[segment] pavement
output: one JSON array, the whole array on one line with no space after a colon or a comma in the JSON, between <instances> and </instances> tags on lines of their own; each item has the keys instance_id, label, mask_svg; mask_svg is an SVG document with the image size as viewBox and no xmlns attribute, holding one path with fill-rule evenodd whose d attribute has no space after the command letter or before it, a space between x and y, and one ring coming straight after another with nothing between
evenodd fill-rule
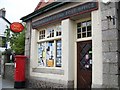
<instances>
[{"instance_id":1,"label":"pavement","mask_svg":"<svg viewBox=\"0 0 120 90\"><path fill-rule=\"evenodd\" d=\"M0 78L0 90L41 90L39 89L26 89L28 88L21 89L15 89L14 86L14 82L13 81L5 80L7 79L2 79L1 75Z\"/></svg>"},{"instance_id":2,"label":"pavement","mask_svg":"<svg viewBox=\"0 0 120 90\"><path fill-rule=\"evenodd\" d=\"M2 88L14 88L14 82L3 79L2 80Z\"/></svg>"},{"instance_id":3,"label":"pavement","mask_svg":"<svg viewBox=\"0 0 120 90\"><path fill-rule=\"evenodd\" d=\"M2 79L1 75L0 78L0 89L2 90L6 90L10 89L13 90L14 86L14 82L4 79Z\"/></svg>"}]
</instances>

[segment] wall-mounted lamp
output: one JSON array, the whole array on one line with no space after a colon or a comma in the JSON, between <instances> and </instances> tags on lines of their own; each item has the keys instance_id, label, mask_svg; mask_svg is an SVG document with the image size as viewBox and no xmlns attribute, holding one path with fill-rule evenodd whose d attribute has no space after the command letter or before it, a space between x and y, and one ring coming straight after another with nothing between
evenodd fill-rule
<instances>
[{"instance_id":1,"label":"wall-mounted lamp","mask_svg":"<svg viewBox=\"0 0 120 90\"><path fill-rule=\"evenodd\" d=\"M113 25L115 25L115 16L106 16L109 21L113 20Z\"/></svg>"}]
</instances>

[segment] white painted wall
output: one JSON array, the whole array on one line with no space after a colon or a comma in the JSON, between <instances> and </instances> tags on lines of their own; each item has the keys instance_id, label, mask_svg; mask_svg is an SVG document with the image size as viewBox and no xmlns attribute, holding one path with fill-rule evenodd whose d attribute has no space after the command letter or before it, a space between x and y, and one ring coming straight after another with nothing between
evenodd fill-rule
<instances>
[{"instance_id":1,"label":"white painted wall","mask_svg":"<svg viewBox=\"0 0 120 90\"><path fill-rule=\"evenodd\" d=\"M103 68L102 53L102 36L101 21L101 11L99 8L97 11L93 11L92 14L92 43L93 47L92 45L93 49L93 62L92 66L93 64L92 69L92 87L95 88L94 86L98 86L98 87L102 85L103 81L102 82L103 76L102 77L103 72Z\"/></svg>"},{"instance_id":2,"label":"white painted wall","mask_svg":"<svg viewBox=\"0 0 120 90\"><path fill-rule=\"evenodd\" d=\"M42 73L38 73L32 72L32 68L35 67L36 67L37 63L37 40L37 30L32 30L31 47L31 61L30 65L31 70L30 74L31 76L47 78L52 79L59 80L63 80L67 81L70 80L74 80L75 87L77 87L77 58L77 54L75 50L77 50L76 43L77 42L76 37L76 23L73 21L69 19L65 19L64 21L63 19L61 23L62 27L62 66L63 64L62 68L64 71L64 75L48 74ZM102 85L103 81L102 80L103 76L102 75L103 68L102 59L102 39L101 22L100 9L91 12L92 17L92 38L91 37L86 39L82 39L81 41L87 40L91 40L92 39L93 55L93 59L92 76L92 84L94 88L94 85L99 84L97 85ZM37 18L36 19L37 21Z\"/></svg>"},{"instance_id":3,"label":"white painted wall","mask_svg":"<svg viewBox=\"0 0 120 90\"><path fill-rule=\"evenodd\" d=\"M51 79L60 80L66 80L67 76L66 78L65 75L59 75L55 74L43 73L32 72L32 68L44 68L49 69L47 68L52 69L63 69L63 68L49 67L39 67L38 64L38 57L37 59L38 55L37 57L38 53L38 50L37 52L38 46L37 48L38 34L38 30L32 30L31 37L31 52L30 59L31 57L30 68L30 76L38 77ZM62 62L63 64L63 61Z\"/></svg>"},{"instance_id":4,"label":"white painted wall","mask_svg":"<svg viewBox=\"0 0 120 90\"><path fill-rule=\"evenodd\" d=\"M62 55L63 67L65 71L65 75L67 80L74 80L74 62L75 58L74 60L75 56L75 52L74 54L75 50L75 45L74 47L75 38L75 22L69 19L65 19L67 20L63 20L62 23L62 34L63 32L62 39Z\"/></svg>"},{"instance_id":5,"label":"white painted wall","mask_svg":"<svg viewBox=\"0 0 120 90\"><path fill-rule=\"evenodd\" d=\"M76 25L75 22L69 19L65 19L67 20L63 20L62 23L62 34L63 32L62 39L62 57L63 63L64 67L63 65L65 71L65 75L68 81L69 80L74 80L74 69L75 65L74 67L75 63L74 64L75 60L75 32L76 28L75 30Z\"/></svg>"},{"instance_id":6,"label":"white painted wall","mask_svg":"<svg viewBox=\"0 0 120 90\"><path fill-rule=\"evenodd\" d=\"M9 25L4 19L0 17L0 36L4 36L4 33L7 25L8 27Z\"/></svg>"},{"instance_id":7,"label":"white painted wall","mask_svg":"<svg viewBox=\"0 0 120 90\"><path fill-rule=\"evenodd\" d=\"M32 30L31 33L31 50L29 51L31 51L30 55L31 53L30 57L31 59L30 66L30 70L32 70L32 68L37 68L38 65L37 62L38 64L37 53L38 55L37 50L37 39L38 31L36 30Z\"/></svg>"},{"instance_id":8,"label":"white painted wall","mask_svg":"<svg viewBox=\"0 0 120 90\"><path fill-rule=\"evenodd\" d=\"M9 22L8 24L4 19L0 17L0 36L4 37L5 36L4 31L5 33L6 26L9 26ZM1 47L0 46L0 51L4 51L6 49ZM9 43L8 48L10 48L10 44Z\"/></svg>"},{"instance_id":9,"label":"white painted wall","mask_svg":"<svg viewBox=\"0 0 120 90\"><path fill-rule=\"evenodd\" d=\"M75 29L76 25L75 22L69 19L65 19L67 20L63 20L61 23L62 31L62 68L50 67L41 67L43 68L52 69L52 68L56 69L60 69L64 70L64 75L50 74L42 73L32 72L32 68L39 68L37 62L38 64L37 59L38 61L37 56L38 58L37 53L38 55L37 50L37 43L38 37L37 39L38 33L38 31L36 30L32 30L32 34L30 35L32 35L31 40L32 44L31 42L31 53L30 57L31 55L30 59L31 57L30 68L30 76L40 77L52 79L59 80L63 80L67 82L69 80L74 80L74 66L75 68L74 64L75 52L74 54L75 50Z\"/></svg>"}]
</instances>

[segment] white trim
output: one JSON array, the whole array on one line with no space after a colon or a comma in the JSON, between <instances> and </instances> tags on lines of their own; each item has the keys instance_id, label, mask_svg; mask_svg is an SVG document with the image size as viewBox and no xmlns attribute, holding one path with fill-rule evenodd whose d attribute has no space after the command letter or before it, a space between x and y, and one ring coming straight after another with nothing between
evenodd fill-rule
<instances>
[{"instance_id":1,"label":"white trim","mask_svg":"<svg viewBox=\"0 0 120 90\"><path fill-rule=\"evenodd\" d=\"M49 68L55 68L53 69L58 68L62 68L63 64L62 65L61 67L56 67L56 40L62 40L62 29L61 32L61 36L56 36L57 26L61 26L61 23L58 23L56 24L51 25L45 27L47 28L43 28L37 29L38 31L37 42L37 46L40 42L41 43L45 42L47 44L46 42L53 41L54 41L54 47L53 45L54 49L53 53L55 54L53 54L54 56L54 66L52 67L48 67ZM45 30L45 39L43 39L39 40L39 31L42 31L40 30ZM47 38L48 29L54 30L54 37ZM37 66L37 68L41 68L39 67L46 68L47 66L46 65L46 56L45 58L45 66ZM38 54L37 55L37 62L38 60ZM38 52L38 50L36 51ZM45 46L46 48L46 45ZM46 50L45 51L46 53ZM61 59L62 59L62 58L61 57ZM38 64L37 63L37 65L38 65Z\"/></svg>"},{"instance_id":2,"label":"white trim","mask_svg":"<svg viewBox=\"0 0 120 90\"><path fill-rule=\"evenodd\" d=\"M92 42L92 36L90 37L79 38L78 40L77 35L77 23L90 20L92 21L92 17L90 15L89 17L83 18L76 21L76 25L75 36L76 40L74 44L75 44L75 67L74 71L75 69L74 73L75 71L74 78L74 88L77 88L77 44L78 42L87 41L91 40ZM91 31L93 31L92 29ZM92 24L91 25L92 27ZM92 35L92 32L91 33ZM93 48L93 47L92 46L92 48Z\"/></svg>"},{"instance_id":3,"label":"white trim","mask_svg":"<svg viewBox=\"0 0 120 90\"><path fill-rule=\"evenodd\" d=\"M75 74L74 79L74 88L77 88L77 42L75 42L75 72L74 76Z\"/></svg>"},{"instance_id":4,"label":"white trim","mask_svg":"<svg viewBox=\"0 0 120 90\"><path fill-rule=\"evenodd\" d=\"M90 15L89 17L78 19L80 20L76 20L76 23L78 23L86 21L91 20L91 19Z\"/></svg>"},{"instance_id":5,"label":"white trim","mask_svg":"<svg viewBox=\"0 0 120 90\"><path fill-rule=\"evenodd\" d=\"M58 36L54 37L43 39L37 41L37 43L39 43L49 41L58 40L62 38L62 36Z\"/></svg>"},{"instance_id":6,"label":"white trim","mask_svg":"<svg viewBox=\"0 0 120 90\"><path fill-rule=\"evenodd\" d=\"M54 69L63 70L63 68L61 67L50 67L40 66L36 67L39 68L43 68L50 69Z\"/></svg>"},{"instance_id":7,"label":"white trim","mask_svg":"<svg viewBox=\"0 0 120 90\"><path fill-rule=\"evenodd\" d=\"M56 40L54 40L54 49L56 50L53 51L54 59L54 67L56 67L56 57L57 51L56 47L57 43L56 45ZM60 66L60 68L61 68L61 67Z\"/></svg>"},{"instance_id":8,"label":"white trim","mask_svg":"<svg viewBox=\"0 0 120 90\"><path fill-rule=\"evenodd\" d=\"M76 42L86 41L91 40L92 40L92 37L88 37L84 38L81 38L76 40Z\"/></svg>"},{"instance_id":9,"label":"white trim","mask_svg":"<svg viewBox=\"0 0 120 90\"><path fill-rule=\"evenodd\" d=\"M92 88L94 88L94 85L100 85L100 87L103 83L103 65L102 50L102 33L101 18L101 9L99 8L99 9L95 11L93 11L91 17L92 15L92 35L93 35L92 39L92 43L93 49L92 47L93 55L93 63L92 66L93 64L92 69ZM99 4L99 7L100 7L101 4Z\"/></svg>"}]
</instances>

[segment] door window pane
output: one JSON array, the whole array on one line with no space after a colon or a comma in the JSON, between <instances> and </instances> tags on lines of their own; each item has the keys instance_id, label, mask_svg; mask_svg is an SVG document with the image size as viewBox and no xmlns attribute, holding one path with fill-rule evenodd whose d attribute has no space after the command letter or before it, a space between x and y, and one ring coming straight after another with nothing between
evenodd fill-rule
<instances>
[{"instance_id":1,"label":"door window pane","mask_svg":"<svg viewBox=\"0 0 120 90\"><path fill-rule=\"evenodd\" d=\"M81 56L81 59L80 59L80 65L82 66L80 67L81 70L90 70L91 71L92 70L92 44L91 43L88 43L88 44L82 44L80 47L82 50L81 50L80 56ZM82 46L83 45L83 46ZM82 48L83 47L83 48Z\"/></svg>"}]
</instances>

